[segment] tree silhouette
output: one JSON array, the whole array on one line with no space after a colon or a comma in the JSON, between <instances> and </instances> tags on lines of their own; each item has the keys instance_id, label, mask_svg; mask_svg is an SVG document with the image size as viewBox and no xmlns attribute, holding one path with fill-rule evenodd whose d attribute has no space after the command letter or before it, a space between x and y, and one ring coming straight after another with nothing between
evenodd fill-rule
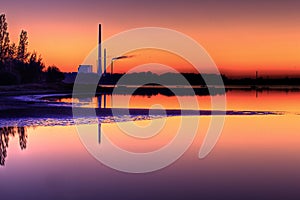
<instances>
[{"instance_id":1,"label":"tree silhouette","mask_svg":"<svg viewBox=\"0 0 300 200\"><path fill-rule=\"evenodd\" d=\"M64 78L64 74L55 66L50 66L47 68L46 75L46 81L49 82L59 82L63 80Z\"/></svg>"},{"instance_id":2,"label":"tree silhouette","mask_svg":"<svg viewBox=\"0 0 300 200\"><path fill-rule=\"evenodd\" d=\"M11 73L13 72L13 69L16 63L15 60L16 62L17 52L17 47L15 43L11 43L13 44L9 45L8 56L7 60L6 58L5 66L5 70Z\"/></svg>"},{"instance_id":3,"label":"tree silhouette","mask_svg":"<svg viewBox=\"0 0 300 200\"><path fill-rule=\"evenodd\" d=\"M24 63L26 62L29 55L27 52L28 43L28 39L27 32L23 30L22 29L20 36L17 54L17 58L20 62Z\"/></svg>"},{"instance_id":4,"label":"tree silhouette","mask_svg":"<svg viewBox=\"0 0 300 200\"><path fill-rule=\"evenodd\" d=\"M9 34L7 30L8 29L8 25L6 21L6 18L4 14L0 15L0 65L2 65L1 69L3 67L5 60L8 56L9 45L10 41L9 38Z\"/></svg>"},{"instance_id":5,"label":"tree silhouette","mask_svg":"<svg viewBox=\"0 0 300 200\"><path fill-rule=\"evenodd\" d=\"M17 47L15 43L13 43L9 46L8 57L12 60L16 59L17 55Z\"/></svg>"},{"instance_id":6,"label":"tree silhouette","mask_svg":"<svg viewBox=\"0 0 300 200\"><path fill-rule=\"evenodd\" d=\"M32 53L28 52L28 33L24 30L21 31L18 46L14 43L10 43L9 35L8 30L8 25L5 14L1 14L0 17L0 85L9 85L27 83L37 83L45 81L52 82L56 82L64 80L64 76L57 67L52 66L48 68L48 70L44 71L45 67L41 55L38 55L35 51Z\"/></svg>"},{"instance_id":7,"label":"tree silhouette","mask_svg":"<svg viewBox=\"0 0 300 200\"><path fill-rule=\"evenodd\" d=\"M41 56L38 57L36 52L33 52L30 56L27 63L19 64L17 68L20 74L22 75L21 80L22 83L28 83L37 82L41 81L42 77L43 70L45 66L43 64Z\"/></svg>"}]
</instances>

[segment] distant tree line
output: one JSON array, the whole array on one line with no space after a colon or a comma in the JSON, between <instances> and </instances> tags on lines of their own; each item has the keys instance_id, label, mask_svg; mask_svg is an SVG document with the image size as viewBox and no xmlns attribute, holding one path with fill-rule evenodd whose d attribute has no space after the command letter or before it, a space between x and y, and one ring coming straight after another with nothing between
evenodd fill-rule
<instances>
[{"instance_id":1,"label":"distant tree line","mask_svg":"<svg viewBox=\"0 0 300 200\"><path fill-rule=\"evenodd\" d=\"M0 85L26 84L28 83L51 82L58 82L64 80L64 75L58 68L54 66L50 66L46 68L42 60L42 57L35 52L28 52L28 36L27 32L23 30L21 31L18 45L10 41L8 29L8 25L5 14L1 14L0 17Z\"/></svg>"},{"instance_id":2,"label":"distant tree line","mask_svg":"<svg viewBox=\"0 0 300 200\"><path fill-rule=\"evenodd\" d=\"M239 78L231 79L233 78L228 78L224 76L223 79L225 85L227 85L248 86L288 86L286 85L293 86L299 86L300 84L300 78L294 77L287 77L281 78L271 77L267 77L247 78Z\"/></svg>"},{"instance_id":3,"label":"distant tree line","mask_svg":"<svg viewBox=\"0 0 300 200\"><path fill-rule=\"evenodd\" d=\"M270 77L244 78L229 78L225 75L207 74L183 73L180 74L176 73L166 73L159 75L154 73L148 72L139 72L141 73L123 74L108 74L100 79L100 84L109 84L114 85L122 78L123 82L127 85L139 85L145 82L150 83L147 85L154 85L159 82L162 85L186 85L185 83L196 86L216 85L222 82L217 81L221 78L225 86L233 85L248 86L256 86L279 85L283 85L300 86L300 78L296 78L286 77L282 78ZM184 77L186 81L180 81Z\"/></svg>"},{"instance_id":4,"label":"distant tree line","mask_svg":"<svg viewBox=\"0 0 300 200\"><path fill-rule=\"evenodd\" d=\"M215 74L206 74L184 73L171 73L157 74L147 71L149 72L144 72L125 74L107 74L104 76L102 76L99 83L105 85L114 85L118 83L126 85L140 85L146 83L149 85L158 85L156 84L163 85L214 85L221 84L221 80L227 78L223 75L220 76ZM96 76L92 74L88 76ZM86 80L88 80L87 75ZM121 79L121 83L119 82Z\"/></svg>"},{"instance_id":5,"label":"distant tree line","mask_svg":"<svg viewBox=\"0 0 300 200\"><path fill-rule=\"evenodd\" d=\"M127 74L119 73L102 75L101 79L97 74L93 73L80 74L79 78L76 81L83 84L90 84L92 80L99 80L99 85L146 85L164 85L171 85L175 86L178 85L209 86L216 86L224 83L225 86L269 86L283 85L300 86L300 78L292 78L286 77L282 78L270 77L244 78L229 78L223 74L219 75L215 74L211 74L181 73L172 73L156 74L148 71L148 72L131 73Z\"/></svg>"}]
</instances>

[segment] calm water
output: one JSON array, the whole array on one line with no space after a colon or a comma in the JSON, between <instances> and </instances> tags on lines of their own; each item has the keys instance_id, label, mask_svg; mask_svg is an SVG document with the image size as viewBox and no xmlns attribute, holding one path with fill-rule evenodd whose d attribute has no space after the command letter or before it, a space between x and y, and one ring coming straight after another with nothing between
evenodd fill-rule
<instances>
[{"instance_id":1,"label":"calm water","mask_svg":"<svg viewBox=\"0 0 300 200\"><path fill-rule=\"evenodd\" d=\"M26 126L26 121L22 126L18 126L19 121L14 122L17 126L8 128L4 126L1 129L1 160L3 165L0 169L0 185L1 199L30 199L34 198L49 199L82 199L86 198L105 199L276 199L300 199L300 158L299 154L300 150L300 106L299 102L300 93L294 92L266 92L260 93L240 91L232 91L227 93L227 110L236 110L281 111L283 115L237 116L227 116L221 136L217 144L211 153L203 159L198 159L198 154L210 122L211 118L207 116L195 116L186 118L199 118L199 126L197 135L193 143L180 159L171 165L161 170L145 174L130 174L117 171L102 164L89 154L78 136L76 127L69 122L57 124L53 121L35 126ZM146 141L124 136L116 124L110 121L101 124L101 130L109 135L117 146L133 152L148 152L163 147L173 138L180 123L181 117L168 117L163 128L157 135ZM131 98L130 107L149 107L153 104L161 103L166 108L179 108L175 97L158 96L148 97L135 96ZM209 97L198 97L201 109L210 109ZM85 100L84 106L99 106L99 99ZM90 123L79 125L83 127L99 128L98 124ZM135 122L140 126L145 126L152 120L142 120ZM107 97L106 107L110 107L111 97ZM61 102L69 102L69 99L62 99ZM164 118L158 118L153 121L165 120ZM118 98L124 98L116 95L113 99ZM185 97L188 102L189 97Z\"/></svg>"}]
</instances>

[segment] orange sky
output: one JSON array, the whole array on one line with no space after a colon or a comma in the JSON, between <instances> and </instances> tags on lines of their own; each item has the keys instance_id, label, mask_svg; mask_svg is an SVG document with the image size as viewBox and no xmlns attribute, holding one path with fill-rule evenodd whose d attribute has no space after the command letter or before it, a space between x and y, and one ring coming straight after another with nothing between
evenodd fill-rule
<instances>
[{"instance_id":1,"label":"orange sky","mask_svg":"<svg viewBox=\"0 0 300 200\"><path fill-rule=\"evenodd\" d=\"M54 2L31 0L25 1L18 0L1 2L0 13L6 13L11 39L17 43L19 34L22 29L28 30L30 50L35 50L42 54L46 65L56 65L63 71L76 71L78 66L97 44L97 29L98 23L103 23L103 40L122 31L138 27L155 26L175 29L193 38L206 49L218 66L221 72L225 72L229 74L254 74L255 69L268 74L300 74L300 16L299 11L300 3L291 0L283 1L262 2L257 0L245 3L234 0L221 2L215 1L192 1L185 2L177 0L172 2L164 0L156 3L144 2L133 0L124 1L118 0L113 0L109 2L92 0L82 1L71 1L63 0ZM183 66L182 71L187 71Z\"/></svg>"}]
</instances>

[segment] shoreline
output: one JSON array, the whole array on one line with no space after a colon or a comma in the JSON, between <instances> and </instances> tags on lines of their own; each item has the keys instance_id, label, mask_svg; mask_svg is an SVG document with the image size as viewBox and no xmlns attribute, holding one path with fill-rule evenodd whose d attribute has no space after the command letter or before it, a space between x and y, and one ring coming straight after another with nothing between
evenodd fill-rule
<instances>
[{"instance_id":1,"label":"shoreline","mask_svg":"<svg viewBox=\"0 0 300 200\"><path fill-rule=\"evenodd\" d=\"M59 106L60 103L44 101L42 100L42 96L49 95L54 97L61 96L72 96L72 90L71 85L60 83L59 84L45 85L37 84L25 85L21 85L17 87L10 86L6 87L2 86L0 88L0 119L19 118L73 118L73 113L72 106ZM274 111L275 112L263 111L242 111L228 110L224 111L220 110L218 111L204 110L185 110L175 109L161 110L130 108L131 109L123 108L114 109L108 108L76 108L75 110L79 117L92 117L96 115L98 117L113 116L114 112L120 115L128 115L128 110L130 115L136 116L140 115L149 116L149 110L151 115L168 116L178 116L182 115L187 116L196 116L225 115L277 115L282 113ZM25 95L39 95L41 96L40 100L32 100L16 98Z\"/></svg>"},{"instance_id":2,"label":"shoreline","mask_svg":"<svg viewBox=\"0 0 300 200\"><path fill-rule=\"evenodd\" d=\"M16 98L14 98L20 96L18 95L0 96L0 119L19 118L19 119L26 118L73 118L75 113L77 117L85 118L97 116L98 117L104 117L117 115L120 116L126 115L137 116L148 116L152 115L161 116L199 116L222 115L279 115L283 113L273 111L275 112L267 111L250 111L220 110L191 110L169 109L165 110L155 109L131 108L94 108L72 107L72 105L66 106L60 105L60 103L51 102L43 101L28 101ZM63 95L69 95L68 93ZM49 93L43 93L46 94L51 94ZM57 95L57 93L52 95Z\"/></svg>"}]
</instances>

